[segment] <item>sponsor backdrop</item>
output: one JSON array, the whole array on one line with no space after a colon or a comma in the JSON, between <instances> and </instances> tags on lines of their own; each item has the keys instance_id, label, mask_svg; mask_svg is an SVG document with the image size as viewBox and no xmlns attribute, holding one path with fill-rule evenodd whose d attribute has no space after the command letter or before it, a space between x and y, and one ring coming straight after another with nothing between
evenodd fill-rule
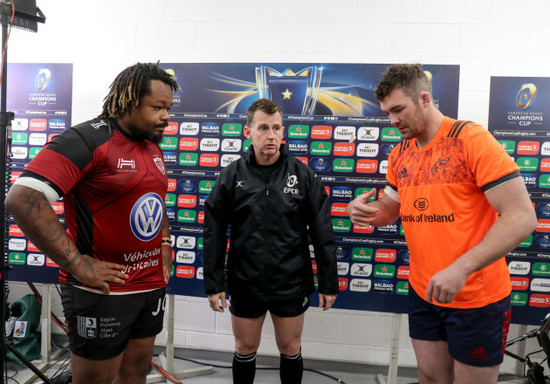
<instances>
[{"instance_id":1,"label":"sponsor backdrop","mask_svg":"<svg viewBox=\"0 0 550 384\"><path fill-rule=\"evenodd\" d=\"M550 309L550 147L550 126L544 122L545 118L550 118L550 78L500 77L491 77L489 129L515 160L519 167L537 214L538 224L535 232L524 241L515 251L510 253L507 258L513 289L512 297L513 311L512 321L519 323L539 324Z\"/></svg>"},{"instance_id":2,"label":"sponsor backdrop","mask_svg":"<svg viewBox=\"0 0 550 384\"><path fill-rule=\"evenodd\" d=\"M14 181L21 173L25 166L40 150L54 136L70 126L71 120L72 88L72 80L73 64L8 64L7 88L7 110L15 113L15 118L12 122L12 138L9 153L8 167L11 166L8 184ZM21 231L12 221L8 221L6 225L8 233L6 250L10 267L6 275L9 280L38 282L43 283L58 283L58 266L45 256L29 241L24 236ZM60 200L53 205L54 209L63 221L63 205Z\"/></svg>"},{"instance_id":3,"label":"sponsor backdrop","mask_svg":"<svg viewBox=\"0 0 550 384\"><path fill-rule=\"evenodd\" d=\"M180 295L203 296L203 239L204 203L221 169L246 153L250 143L243 135L247 107L259 97L272 98L281 104L284 110L285 140L291 153L310 166L323 182L331 199L332 223L337 243L340 293L335 307L350 309L403 313L407 311L409 257L400 222L381 228L353 226L345 212L346 204L357 195L374 188L379 199L384 188L388 153L402 138L381 111L373 91L387 64L313 64L301 63L253 64L161 64L176 77L181 87L174 97L173 116L162 143L169 179L169 188L166 203L174 241L173 276L169 285L169 292ZM492 78L489 128L519 164L539 217L539 227L508 259L514 287L513 300L513 321L517 323L538 324L550 306L550 263L546 263L550 239L550 134L544 125L544 114L550 112L543 102L549 99L550 79ZM12 147L12 181L47 140L68 126L70 121L72 66L67 64L11 64L9 73L10 83L20 85L9 89L8 109L16 112ZM9 280L56 283L58 268L27 241L13 223L9 223L8 251L11 268ZM451 65L424 65L432 81L435 102L446 116L457 117L459 67ZM60 201L54 206L62 220L64 207Z\"/></svg>"}]
</instances>

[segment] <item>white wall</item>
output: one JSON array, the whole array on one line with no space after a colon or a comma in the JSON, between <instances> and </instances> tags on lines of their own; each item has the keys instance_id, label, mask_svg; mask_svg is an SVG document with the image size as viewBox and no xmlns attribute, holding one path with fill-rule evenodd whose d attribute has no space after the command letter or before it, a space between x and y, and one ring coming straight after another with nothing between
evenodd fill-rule
<instances>
[{"instance_id":1,"label":"white wall","mask_svg":"<svg viewBox=\"0 0 550 384\"><path fill-rule=\"evenodd\" d=\"M372 63L416 62L435 64L459 64L461 69L458 118L472 120L487 126L490 76L550 76L550 21L550 3L546 0L377 0L283 0L271 1L243 0L37 0L37 4L48 18L36 34L13 29L8 47L8 62L74 63L73 124L86 120L100 113L102 99L115 76L125 67L138 61L185 62L305 62ZM303 343L305 357L383 364L388 363L392 314L338 310L325 313L312 309L307 312ZM180 346L233 351L229 314L213 314L204 299L177 297L176 344ZM398 362L403 366L415 366L415 361L404 320ZM265 330L260 353L277 355L272 328L269 324ZM513 372L514 363L507 357L501 371ZM509 337L518 335L518 326L513 326ZM14 284L13 293L24 290L20 284Z\"/></svg>"}]
</instances>

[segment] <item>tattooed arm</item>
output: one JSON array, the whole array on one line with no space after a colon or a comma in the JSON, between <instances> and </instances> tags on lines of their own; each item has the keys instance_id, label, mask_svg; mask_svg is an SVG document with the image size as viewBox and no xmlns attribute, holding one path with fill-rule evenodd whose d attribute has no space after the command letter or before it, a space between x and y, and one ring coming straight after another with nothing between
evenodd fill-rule
<instances>
[{"instance_id":1,"label":"tattooed arm","mask_svg":"<svg viewBox=\"0 0 550 384\"><path fill-rule=\"evenodd\" d=\"M5 206L13 216L15 221L30 241L55 262L65 270L70 273L83 284L101 289L105 294L109 294L110 290L108 283L117 283L122 284L129 276L121 272L124 266L118 264L100 261L88 255L81 254L65 231L53 209L43 193L27 186L14 185L7 194L5 200Z\"/></svg>"}]
</instances>

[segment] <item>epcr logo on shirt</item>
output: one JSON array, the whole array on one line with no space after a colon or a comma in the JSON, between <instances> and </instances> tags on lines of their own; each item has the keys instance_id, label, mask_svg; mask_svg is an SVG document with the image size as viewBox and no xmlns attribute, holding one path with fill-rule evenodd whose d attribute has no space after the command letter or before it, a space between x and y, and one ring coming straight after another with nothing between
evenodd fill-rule
<instances>
[{"instance_id":1,"label":"epcr logo on shirt","mask_svg":"<svg viewBox=\"0 0 550 384\"><path fill-rule=\"evenodd\" d=\"M294 188L298 183L298 179L296 175L287 175L287 185L284 189L284 193L287 194L297 195L299 194L299 190L298 188Z\"/></svg>"},{"instance_id":2,"label":"epcr logo on shirt","mask_svg":"<svg viewBox=\"0 0 550 384\"><path fill-rule=\"evenodd\" d=\"M131 211L130 218L130 226L135 236L142 241L149 241L157 236L162 226L164 209L163 201L159 195L155 193L149 193L142 196L134 205Z\"/></svg>"}]
</instances>

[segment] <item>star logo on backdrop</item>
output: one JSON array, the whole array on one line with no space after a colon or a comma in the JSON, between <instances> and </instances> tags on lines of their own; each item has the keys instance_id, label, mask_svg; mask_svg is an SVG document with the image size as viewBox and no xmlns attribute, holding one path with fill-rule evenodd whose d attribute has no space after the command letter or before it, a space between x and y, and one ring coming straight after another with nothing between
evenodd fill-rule
<instances>
[{"instance_id":1,"label":"star logo on backdrop","mask_svg":"<svg viewBox=\"0 0 550 384\"><path fill-rule=\"evenodd\" d=\"M286 92L282 92L283 98L283 100L288 99L290 100L292 98L290 97L293 93L294 92L290 92L288 88L284 91Z\"/></svg>"}]
</instances>

